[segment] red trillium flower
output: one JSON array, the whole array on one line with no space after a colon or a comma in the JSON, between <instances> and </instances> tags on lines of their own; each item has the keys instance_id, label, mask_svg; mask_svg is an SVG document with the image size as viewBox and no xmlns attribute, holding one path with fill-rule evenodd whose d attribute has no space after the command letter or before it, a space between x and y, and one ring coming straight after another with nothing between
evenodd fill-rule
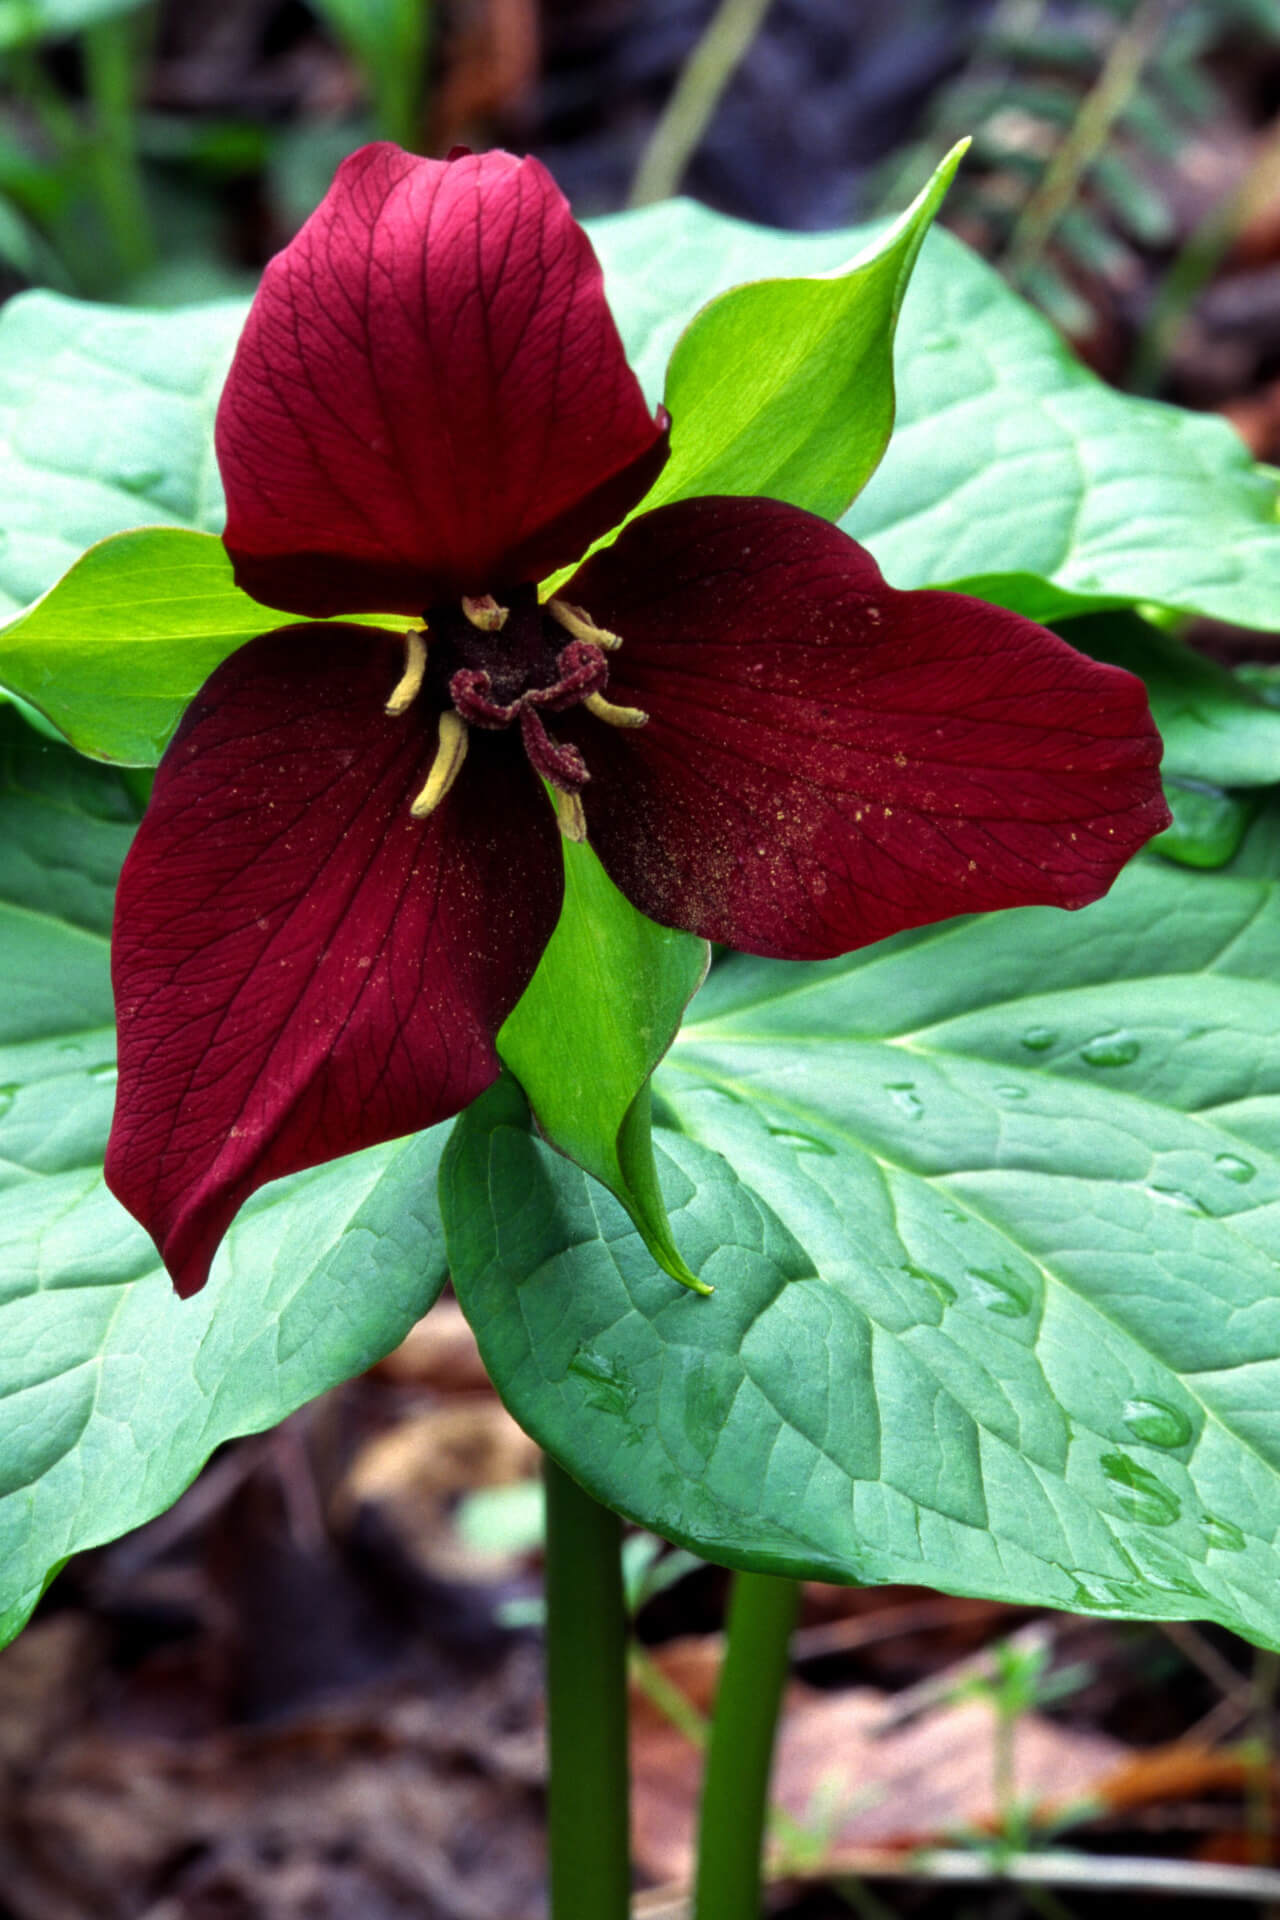
<instances>
[{"instance_id":1,"label":"red trillium flower","mask_svg":"<svg viewBox=\"0 0 1280 1920\"><path fill-rule=\"evenodd\" d=\"M866 552L825 520L764 498L699 498L640 515L546 602L536 583L578 559L641 501L666 460L669 420L651 414L624 357L591 246L543 167L499 153L432 162L377 144L346 161L324 203L264 275L223 393L216 432L236 580L265 606L308 618L253 639L212 674L169 747L120 885L113 950L122 1054L107 1179L155 1238L181 1293L202 1285L218 1240L245 1197L267 1180L427 1126L461 1110L497 1076L495 1034L523 992L555 927L564 891L560 838L587 839L624 895L655 920L764 956L819 959L955 913L1038 902L1078 908L1104 892L1125 860L1168 820L1158 781L1159 744L1139 680L1088 660L1027 620L950 592L892 590Z\"/></svg>"}]
</instances>

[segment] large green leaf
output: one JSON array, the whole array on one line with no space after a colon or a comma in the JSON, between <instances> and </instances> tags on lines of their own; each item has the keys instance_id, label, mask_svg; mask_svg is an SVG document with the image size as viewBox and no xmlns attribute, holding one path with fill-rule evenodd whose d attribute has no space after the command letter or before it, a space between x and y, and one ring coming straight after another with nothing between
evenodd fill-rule
<instances>
[{"instance_id":1,"label":"large green leaf","mask_svg":"<svg viewBox=\"0 0 1280 1920\"><path fill-rule=\"evenodd\" d=\"M1130 613L1119 612L1070 621L1062 626L1062 635L1082 651L1137 673L1146 683L1153 714L1164 743L1163 768L1167 774L1186 776L1223 787L1250 787L1280 784L1280 711L1236 674Z\"/></svg>"},{"instance_id":2,"label":"large green leaf","mask_svg":"<svg viewBox=\"0 0 1280 1920\"><path fill-rule=\"evenodd\" d=\"M1045 321L956 239L936 230L925 241L897 331L897 425L885 459L843 523L868 546L897 586L958 584L1044 620L1093 605L1144 601L1260 627L1274 626L1280 593L1280 496L1274 474L1258 467L1225 421L1118 394L1082 367ZM660 397L667 360L691 311L718 292L748 279L829 272L873 236L864 227L820 235L783 235L724 218L690 202L676 202L595 222L591 229L630 355L653 398Z\"/></svg>"},{"instance_id":3,"label":"large green leaf","mask_svg":"<svg viewBox=\"0 0 1280 1920\"><path fill-rule=\"evenodd\" d=\"M224 509L212 444L213 412L245 308L231 302L161 314L101 306L35 291L9 301L0 319L0 612L26 604L44 591L88 545L118 530L153 523L220 531Z\"/></svg>"},{"instance_id":4,"label":"large green leaf","mask_svg":"<svg viewBox=\"0 0 1280 1920\"><path fill-rule=\"evenodd\" d=\"M386 1352L436 1297L445 1276L434 1183L445 1127L271 1186L245 1208L220 1252L207 1290L190 1303L177 1301L149 1240L106 1191L100 1169L113 1098L114 1052L106 937L115 875L137 818L125 779L47 744L0 710L0 1398L0 1641L18 1631L50 1576L71 1552L116 1536L169 1506L217 1444L265 1426Z\"/></svg>"},{"instance_id":5,"label":"large green leaf","mask_svg":"<svg viewBox=\"0 0 1280 1920\"><path fill-rule=\"evenodd\" d=\"M44 597L0 629L0 685L26 700L84 753L135 765L155 765L197 687L229 653L254 636L292 622L296 616L268 611L236 588L222 542L212 535L167 528L143 528L107 538L90 549Z\"/></svg>"},{"instance_id":6,"label":"large green leaf","mask_svg":"<svg viewBox=\"0 0 1280 1920\"><path fill-rule=\"evenodd\" d=\"M1039 909L945 924L813 968L734 957L714 970L655 1083L666 1202L686 1256L717 1289L709 1301L681 1292L654 1268L620 1208L531 1136L516 1088L496 1088L464 1116L444 1160L441 1189L454 1279L492 1376L519 1420L595 1494L651 1527L726 1562L856 1581L898 1581L1124 1616L1215 1619L1266 1644L1280 1645L1276 1550L1280 1505L1280 904L1276 879L1203 876L1145 860L1078 918Z\"/></svg>"},{"instance_id":7,"label":"large green leaf","mask_svg":"<svg viewBox=\"0 0 1280 1920\"><path fill-rule=\"evenodd\" d=\"M664 398L673 420L671 457L643 506L647 510L671 501L703 495L767 495L837 520L872 475L889 440L894 414L893 341L902 304L920 248L967 148L967 140L951 150L913 204L883 238L840 271L800 278L756 279L713 300L699 312L677 342L666 372Z\"/></svg>"}]
</instances>

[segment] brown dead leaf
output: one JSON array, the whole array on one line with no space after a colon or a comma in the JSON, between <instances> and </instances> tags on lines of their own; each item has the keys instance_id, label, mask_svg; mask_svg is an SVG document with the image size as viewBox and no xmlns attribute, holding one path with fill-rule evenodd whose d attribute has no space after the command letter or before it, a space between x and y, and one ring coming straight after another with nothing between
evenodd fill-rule
<instances>
[{"instance_id":1,"label":"brown dead leaf","mask_svg":"<svg viewBox=\"0 0 1280 1920\"><path fill-rule=\"evenodd\" d=\"M449 1521L452 1507L461 1494L480 1488L512 1484L532 1476L538 1468L539 1450L494 1396L462 1398L402 1421L367 1443L356 1456L333 1496L332 1517L339 1530L349 1526L359 1510L372 1508L409 1560L439 1580L492 1580L508 1567L507 1556L484 1552L460 1540Z\"/></svg>"},{"instance_id":2,"label":"brown dead leaf","mask_svg":"<svg viewBox=\"0 0 1280 1920\"><path fill-rule=\"evenodd\" d=\"M398 1386L425 1387L441 1394L477 1393L492 1389L472 1333L456 1300L447 1296L439 1300L425 1317L413 1326L403 1342L373 1368L369 1377Z\"/></svg>"},{"instance_id":3,"label":"brown dead leaf","mask_svg":"<svg viewBox=\"0 0 1280 1920\"><path fill-rule=\"evenodd\" d=\"M825 1694L794 1682L788 1691L774 1774L773 1801L805 1830L830 1847L913 1845L939 1841L958 1829L990 1826L995 1820L993 1713L984 1701L945 1705L886 1733L894 1697L866 1687ZM687 1879L691 1872L702 1757L689 1741L647 1707L636 1715L633 1742L633 1838L637 1862L652 1879L666 1883ZM1015 1742L1016 1789L1020 1799L1048 1810L1093 1795L1127 1751L1108 1736L1065 1728L1038 1715L1027 1715L1018 1724ZM663 1648L657 1661L704 1712L712 1697L707 1654L697 1659L684 1647L670 1667Z\"/></svg>"}]
</instances>

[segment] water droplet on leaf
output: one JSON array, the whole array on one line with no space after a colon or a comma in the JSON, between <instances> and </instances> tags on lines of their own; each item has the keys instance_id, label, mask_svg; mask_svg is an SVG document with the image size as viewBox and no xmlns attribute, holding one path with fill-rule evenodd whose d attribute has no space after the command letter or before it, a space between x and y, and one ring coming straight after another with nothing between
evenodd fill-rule
<instances>
[{"instance_id":1,"label":"water droplet on leaf","mask_svg":"<svg viewBox=\"0 0 1280 1920\"><path fill-rule=\"evenodd\" d=\"M837 1149L828 1142L817 1136L806 1133L801 1130L778 1126L769 1126L768 1131L771 1136L783 1140L798 1153L814 1153L826 1156L835 1156Z\"/></svg>"},{"instance_id":2,"label":"water droplet on leaf","mask_svg":"<svg viewBox=\"0 0 1280 1920\"><path fill-rule=\"evenodd\" d=\"M17 1082L0 1085L0 1117L7 1113L21 1088Z\"/></svg>"},{"instance_id":3,"label":"water droplet on leaf","mask_svg":"<svg viewBox=\"0 0 1280 1920\"><path fill-rule=\"evenodd\" d=\"M1112 1068L1128 1065L1138 1058L1141 1050L1140 1043L1133 1035L1118 1030L1097 1037L1081 1048L1081 1055L1087 1064L1100 1068Z\"/></svg>"},{"instance_id":4,"label":"water droplet on leaf","mask_svg":"<svg viewBox=\"0 0 1280 1920\"><path fill-rule=\"evenodd\" d=\"M894 1105L910 1119L917 1120L921 1118L923 1113L923 1104L915 1090L914 1083L885 1083L885 1091L889 1093Z\"/></svg>"},{"instance_id":5,"label":"water droplet on leaf","mask_svg":"<svg viewBox=\"0 0 1280 1920\"><path fill-rule=\"evenodd\" d=\"M1214 1165L1224 1177L1238 1184L1245 1184L1255 1177L1257 1170L1255 1166L1246 1160L1230 1153L1222 1153L1215 1157Z\"/></svg>"},{"instance_id":6,"label":"water droplet on leaf","mask_svg":"<svg viewBox=\"0 0 1280 1920\"><path fill-rule=\"evenodd\" d=\"M975 1291L979 1303L987 1311L1003 1317L1020 1318L1031 1312L1034 1296L1033 1287L1006 1266L996 1271L981 1269L966 1269L965 1277Z\"/></svg>"},{"instance_id":7,"label":"water droplet on leaf","mask_svg":"<svg viewBox=\"0 0 1280 1920\"><path fill-rule=\"evenodd\" d=\"M1133 1438L1145 1444L1165 1448L1181 1448L1189 1442L1193 1433L1192 1421L1183 1411L1159 1399L1135 1398L1125 1402L1123 1413L1124 1424Z\"/></svg>"},{"instance_id":8,"label":"water droplet on leaf","mask_svg":"<svg viewBox=\"0 0 1280 1920\"><path fill-rule=\"evenodd\" d=\"M1144 1189L1148 1197L1160 1204L1176 1208L1180 1211L1203 1215L1207 1210L1201 1202L1183 1189L1151 1185Z\"/></svg>"},{"instance_id":9,"label":"water droplet on leaf","mask_svg":"<svg viewBox=\"0 0 1280 1920\"><path fill-rule=\"evenodd\" d=\"M945 1306L953 1304L958 1298L957 1289L948 1281L930 1271L914 1265L908 1264L901 1269L905 1274L924 1283L935 1293Z\"/></svg>"},{"instance_id":10,"label":"water droplet on leaf","mask_svg":"<svg viewBox=\"0 0 1280 1920\"><path fill-rule=\"evenodd\" d=\"M1216 1515L1206 1512L1203 1516L1203 1528L1211 1547L1227 1552L1240 1552L1246 1549L1246 1538L1242 1530L1234 1523Z\"/></svg>"},{"instance_id":11,"label":"water droplet on leaf","mask_svg":"<svg viewBox=\"0 0 1280 1920\"><path fill-rule=\"evenodd\" d=\"M1054 1031L1044 1027L1032 1027L1021 1036L1021 1045L1028 1050L1035 1052L1044 1052L1055 1044L1058 1036Z\"/></svg>"},{"instance_id":12,"label":"water droplet on leaf","mask_svg":"<svg viewBox=\"0 0 1280 1920\"><path fill-rule=\"evenodd\" d=\"M621 1414L628 1410L636 1398L636 1389L625 1366L618 1361L587 1347L580 1347L569 1361L568 1371L591 1383L593 1390L588 1397L588 1404L601 1411Z\"/></svg>"},{"instance_id":13,"label":"water droplet on leaf","mask_svg":"<svg viewBox=\"0 0 1280 1920\"><path fill-rule=\"evenodd\" d=\"M1180 1517L1182 1503L1149 1470L1123 1453L1113 1452L1101 1456L1099 1464L1114 1489L1117 1505L1126 1516L1142 1524L1158 1526L1170 1525Z\"/></svg>"},{"instance_id":14,"label":"water droplet on leaf","mask_svg":"<svg viewBox=\"0 0 1280 1920\"><path fill-rule=\"evenodd\" d=\"M1012 1085L1000 1085L996 1089L997 1095L1005 1100L1020 1101L1028 1098L1028 1091L1024 1086Z\"/></svg>"},{"instance_id":15,"label":"water droplet on leaf","mask_svg":"<svg viewBox=\"0 0 1280 1920\"><path fill-rule=\"evenodd\" d=\"M153 462L127 461L118 467L115 476L116 483L125 490L136 493L148 493L159 487L165 478L163 467Z\"/></svg>"},{"instance_id":16,"label":"water droplet on leaf","mask_svg":"<svg viewBox=\"0 0 1280 1920\"><path fill-rule=\"evenodd\" d=\"M114 1061L101 1064L89 1070L88 1077L96 1082L107 1084L115 1084L118 1079L118 1066Z\"/></svg>"}]
</instances>

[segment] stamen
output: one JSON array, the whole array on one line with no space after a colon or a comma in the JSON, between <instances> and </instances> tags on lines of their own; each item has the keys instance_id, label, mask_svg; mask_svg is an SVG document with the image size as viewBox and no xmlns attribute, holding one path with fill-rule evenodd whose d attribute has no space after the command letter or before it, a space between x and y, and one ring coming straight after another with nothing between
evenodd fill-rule
<instances>
[{"instance_id":1,"label":"stamen","mask_svg":"<svg viewBox=\"0 0 1280 1920\"><path fill-rule=\"evenodd\" d=\"M451 789L465 760L468 744L468 728L455 712L446 709L440 716L437 752L426 783L409 809L415 819L424 819L438 808Z\"/></svg>"},{"instance_id":2,"label":"stamen","mask_svg":"<svg viewBox=\"0 0 1280 1920\"><path fill-rule=\"evenodd\" d=\"M420 691L424 678L427 656L426 629L410 629L405 634L406 661L403 673L386 704L385 711L389 717L397 717L407 711Z\"/></svg>"},{"instance_id":3,"label":"stamen","mask_svg":"<svg viewBox=\"0 0 1280 1920\"><path fill-rule=\"evenodd\" d=\"M585 610L557 597L553 597L546 604L546 611L577 640L584 641L607 650L614 650L622 645L622 638L608 630L597 627Z\"/></svg>"},{"instance_id":4,"label":"stamen","mask_svg":"<svg viewBox=\"0 0 1280 1920\"><path fill-rule=\"evenodd\" d=\"M464 614L470 623L482 632L497 632L503 628L508 618L509 609L501 606L491 594L480 596L464 596L461 603Z\"/></svg>"},{"instance_id":5,"label":"stamen","mask_svg":"<svg viewBox=\"0 0 1280 1920\"><path fill-rule=\"evenodd\" d=\"M646 724L649 717L647 713L637 708L612 703L598 693L591 693L581 702L595 717L615 727L636 728Z\"/></svg>"},{"instance_id":6,"label":"stamen","mask_svg":"<svg viewBox=\"0 0 1280 1920\"><path fill-rule=\"evenodd\" d=\"M565 791L557 787L551 787L550 791L562 837L579 844L586 842L587 830L584 810L579 794Z\"/></svg>"}]
</instances>

